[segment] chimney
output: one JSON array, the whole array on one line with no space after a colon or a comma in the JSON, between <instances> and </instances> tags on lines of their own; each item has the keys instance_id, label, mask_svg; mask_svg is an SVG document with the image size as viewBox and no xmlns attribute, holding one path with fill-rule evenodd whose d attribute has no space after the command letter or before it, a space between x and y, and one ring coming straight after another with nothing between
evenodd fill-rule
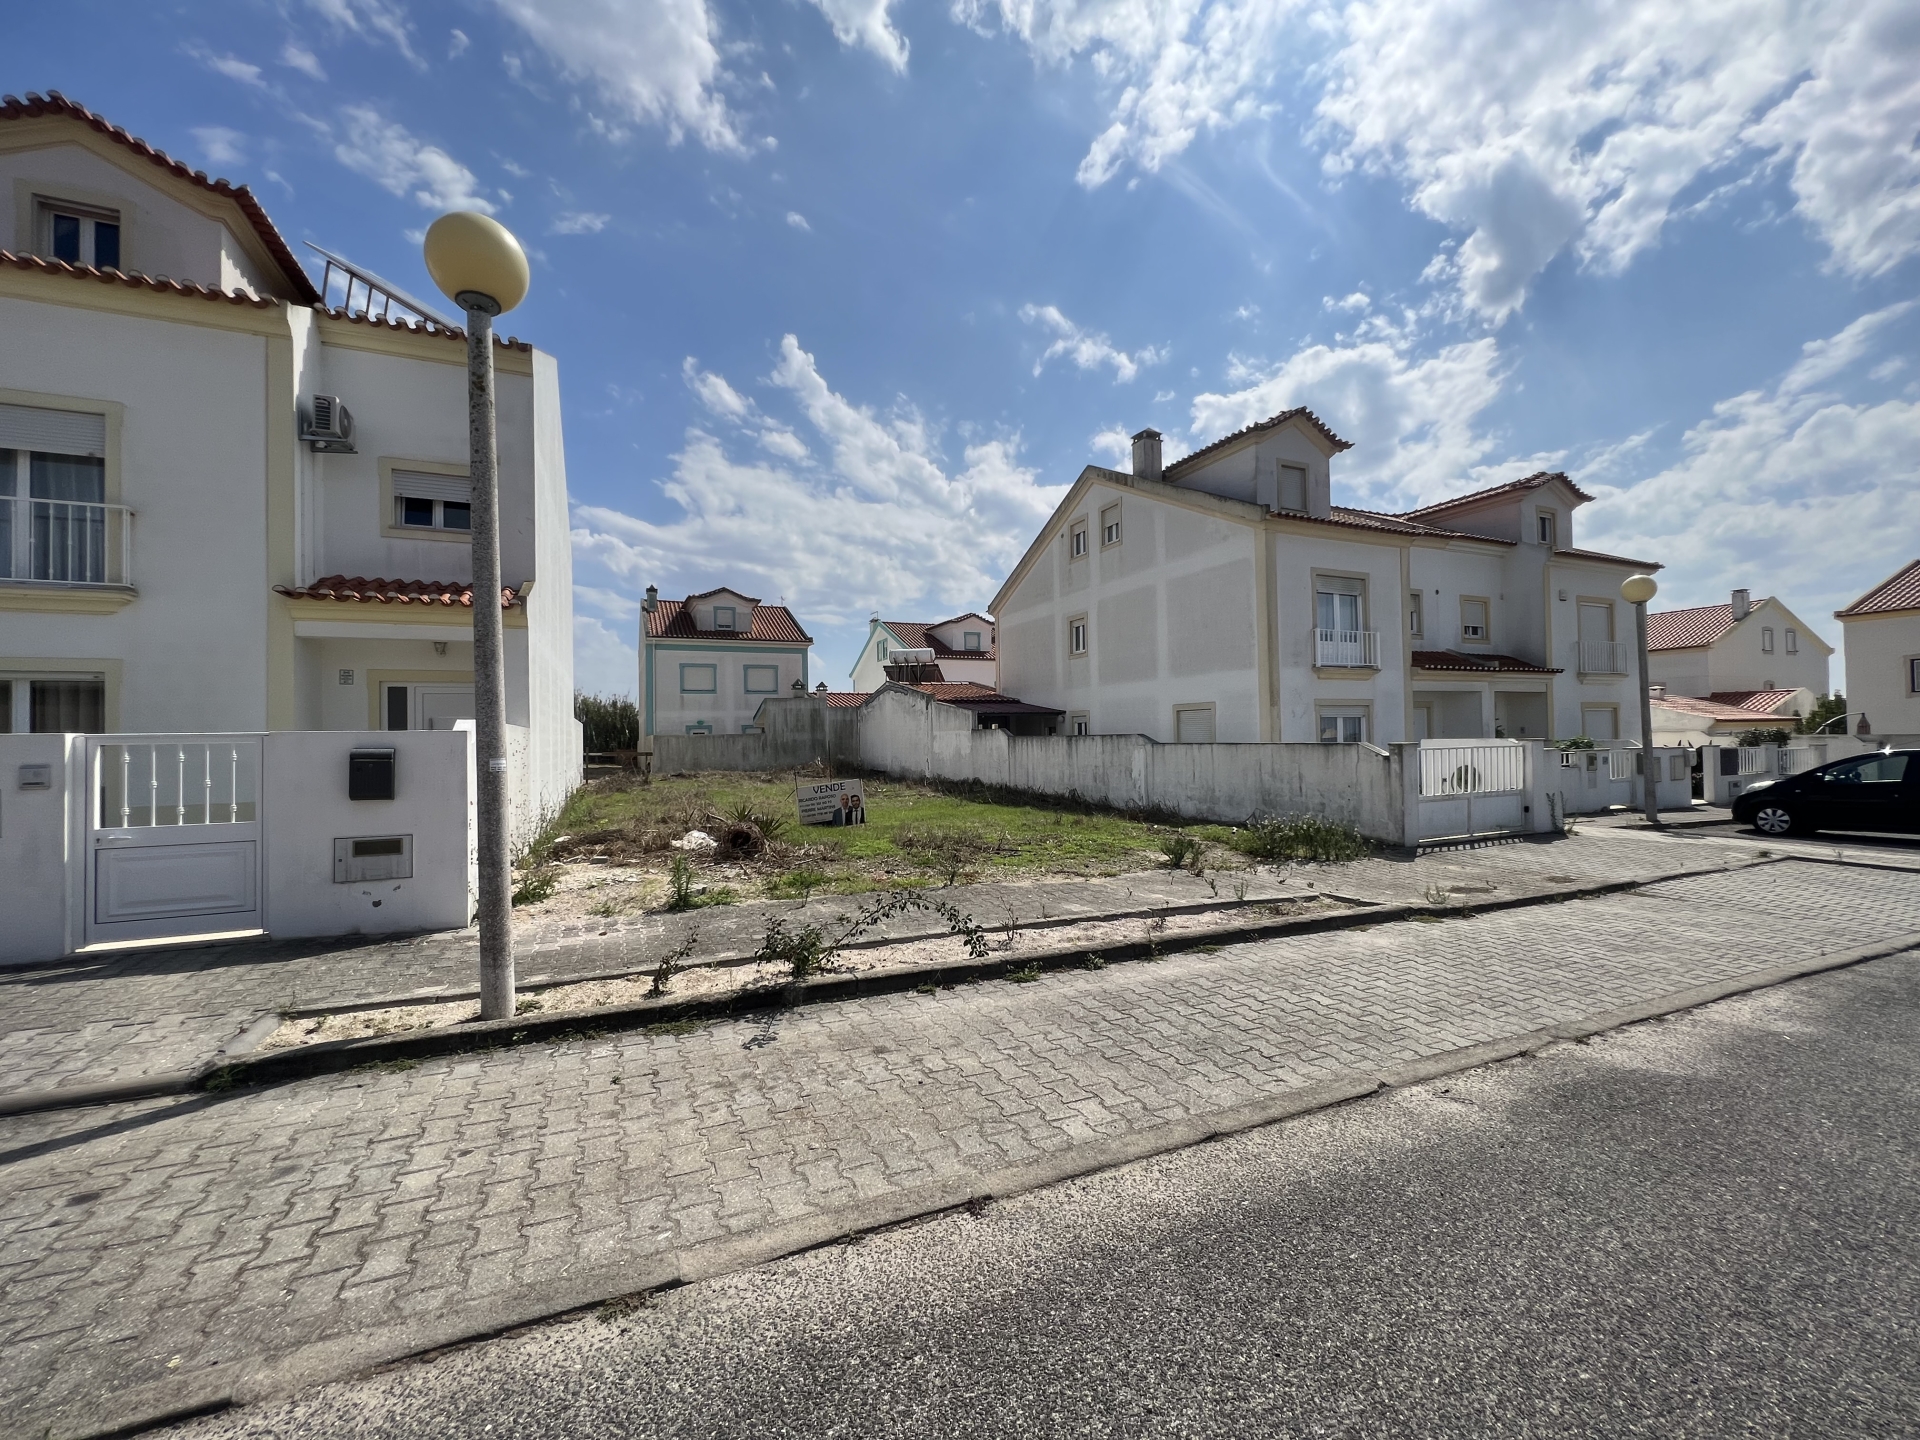
<instances>
[{"instance_id":1,"label":"chimney","mask_svg":"<svg viewBox=\"0 0 1920 1440\"><path fill-rule=\"evenodd\" d=\"M651 614L657 610L658 604L658 586L650 584L646 589L643 607L644 612Z\"/></svg>"},{"instance_id":2,"label":"chimney","mask_svg":"<svg viewBox=\"0 0 1920 1440\"><path fill-rule=\"evenodd\" d=\"M1648 691L1650 699L1656 701L1664 700L1666 696L1666 684L1657 682L1648 685Z\"/></svg>"},{"instance_id":3,"label":"chimney","mask_svg":"<svg viewBox=\"0 0 1920 1440\"><path fill-rule=\"evenodd\" d=\"M1162 480L1162 435L1157 430L1146 428L1132 436L1132 473L1135 477L1158 481Z\"/></svg>"},{"instance_id":4,"label":"chimney","mask_svg":"<svg viewBox=\"0 0 1920 1440\"><path fill-rule=\"evenodd\" d=\"M1732 618L1736 621L1743 619L1751 611L1750 590L1742 588L1731 590L1731 602Z\"/></svg>"}]
</instances>

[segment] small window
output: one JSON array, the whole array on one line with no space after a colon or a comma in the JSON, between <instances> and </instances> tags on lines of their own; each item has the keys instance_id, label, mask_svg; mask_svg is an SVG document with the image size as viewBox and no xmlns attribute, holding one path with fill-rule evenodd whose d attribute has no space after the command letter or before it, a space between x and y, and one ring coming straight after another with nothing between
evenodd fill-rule
<instances>
[{"instance_id":1,"label":"small window","mask_svg":"<svg viewBox=\"0 0 1920 1440\"><path fill-rule=\"evenodd\" d=\"M1079 522L1070 529L1070 558L1076 559L1084 557L1089 551L1089 532L1085 522Z\"/></svg>"},{"instance_id":2,"label":"small window","mask_svg":"<svg viewBox=\"0 0 1920 1440\"><path fill-rule=\"evenodd\" d=\"M1090 719L1087 712L1075 712L1070 714L1067 719L1067 733L1072 736L1083 737L1090 734Z\"/></svg>"},{"instance_id":3,"label":"small window","mask_svg":"<svg viewBox=\"0 0 1920 1440\"><path fill-rule=\"evenodd\" d=\"M1175 742L1185 744L1211 744L1215 742L1215 709L1212 703L1174 707Z\"/></svg>"},{"instance_id":4,"label":"small window","mask_svg":"<svg viewBox=\"0 0 1920 1440\"><path fill-rule=\"evenodd\" d=\"M978 652L983 650L982 633L977 631L965 631L963 635L963 651Z\"/></svg>"},{"instance_id":5,"label":"small window","mask_svg":"<svg viewBox=\"0 0 1920 1440\"><path fill-rule=\"evenodd\" d=\"M1908 690L1910 694L1920 695L1920 656L1907 660L1908 677Z\"/></svg>"},{"instance_id":6,"label":"small window","mask_svg":"<svg viewBox=\"0 0 1920 1440\"><path fill-rule=\"evenodd\" d=\"M118 213L56 201L41 200L40 207L43 246L47 255L70 264L117 270L121 268L121 227Z\"/></svg>"},{"instance_id":7,"label":"small window","mask_svg":"<svg viewBox=\"0 0 1920 1440\"><path fill-rule=\"evenodd\" d=\"M1068 621L1069 643L1070 654L1078 656L1087 654L1087 621L1085 617L1077 617Z\"/></svg>"},{"instance_id":8,"label":"small window","mask_svg":"<svg viewBox=\"0 0 1920 1440\"><path fill-rule=\"evenodd\" d=\"M744 735L756 735L765 733L764 728L756 724L746 723L740 727L740 733Z\"/></svg>"},{"instance_id":9,"label":"small window","mask_svg":"<svg viewBox=\"0 0 1920 1440\"><path fill-rule=\"evenodd\" d=\"M1775 644L1775 635L1772 627L1763 627L1761 634L1761 648L1763 653L1770 654L1774 652Z\"/></svg>"},{"instance_id":10,"label":"small window","mask_svg":"<svg viewBox=\"0 0 1920 1440\"><path fill-rule=\"evenodd\" d=\"M883 664L887 661L889 653L889 647L885 639L876 641L875 648L875 657L877 661Z\"/></svg>"},{"instance_id":11,"label":"small window","mask_svg":"<svg viewBox=\"0 0 1920 1440\"><path fill-rule=\"evenodd\" d=\"M1103 540L1103 548L1115 546L1121 543L1121 507L1115 504L1101 511L1101 524Z\"/></svg>"},{"instance_id":12,"label":"small window","mask_svg":"<svg viewBox=\"0 0 1920 1440\"><path fill-rule=\"evenodd\" d=\"M778 668L774 665L745 665L743 669L743 687L746 694L773 694L778 692Z\"/></svg>"},{"instance_id":13,"label":"small window","mask_svg":"<svg viewBox=\"0 0 1920 1440\"><path fill-rule=\"evenodd\" d=\"M1798 636L1797 629L1789 626L1785 631L1785 649L1787 654L1798 654Z\"/></svg>"},{"instance_id":14,"label":"small window","mask_svg":"<svg viewBox=\"0 0 1920 1440\"><path fill-rule=\"evenodd\" d=\"M1408 622L1410 635L1417 638L1423 635L1423 599L1421 591L1411 591L1409 595Z\"/></svg>"},{"instance_id":15,"label":"small window","mask_svg":"<svg viewBox=\"0 0 1920 1440\"><path fill-rule=\"evenodd\" d=\"M1321 709L1318 716L1318 738L1321 743L1363 743L1367 738L1367 712L1363 707Z\"/></svg>"},{"instance_id":16,"label":"small window","mask_svg":"<svg viewBox=\"0 0 1920 1440\"><path fill-rule=\"evenodd\" d=\"M1304 513L1307 509L1307 470L1301 466L1281 464L1278 473L1279 489L1278 502L1280 510Z\"/></svg>"},{"instance_id":17,"label":"small window","mask_svg":"<svg viewBox=\"0 0 1920 1440\"><path fill-rule=\"evenodd\" d=\"M685 733L690 736L711 736L714 732L711 724L703 721L690 724L685 727Z\"/></svg>"},{"instance_id":18,"label":"small window","mask_svg":"<svg viewBox=\"0 0 1920 1440\"><path fill-rule=\"evenodd\" d=\"M716 630L732 631L736 629L736 607L730 606L714 606L714 624Z\"/></svg>"},{"instance_id":19,"label":"small window","mask_svg":"<svg viewBox=\"0 0 1920 1440\"><path fill-rule=\"evenodd\" d=\"M1463 643L1481 645L1489 643L1489 603L1483 598L1473 599L1463 598L1461 602L1461 636Z\"/></svg>"},{"instance_id":20,"label":"small window","mask_svg":"<svg viewBox=\"0 0 1920 1440\"><path fill-rule=\"evenodd\" d=\"M471 531L471 482L465 477L407 473L396 470L393 475L395 528L459 532L463 534Z\"/></svg>"},{"instance_id":21,"label":"small window","mask_svg":"<svg viewBox=\"0 0 1920 1440\"><path fill-rule=\"evenodd\" d=\"M717 689L717 664L682 663L680 667L680 689L683 694L715 693Z\"/></svg>"},{"instance_id":22,"label":"small window","mask_svg":"<svg viewBox=\"0 0 1920 1440\"><path fill-rule=\"evenodd\" d=\"M1550 512L1542 512L1537 515L1537 538L1540 543L1551 548L1557 546L1557 516Z\"/></svg>"}]
</instances>

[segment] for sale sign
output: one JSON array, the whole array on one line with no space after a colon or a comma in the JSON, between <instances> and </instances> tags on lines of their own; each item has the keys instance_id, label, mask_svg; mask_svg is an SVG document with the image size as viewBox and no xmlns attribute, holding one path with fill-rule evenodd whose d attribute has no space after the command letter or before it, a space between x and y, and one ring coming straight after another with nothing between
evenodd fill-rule
<instances>
[{"instance_id":1,"label":"for sale sign","mask_svg":"<svg viewBox=\"0 0 1920 1440\"><path fill-rule=\"evenodd\" d=\"M804 825L853 825L865 823L864 800L862 781L855 779L820 782L803 782L798 785L798 806L800 822Z\"/></svg>"}]
</instances>

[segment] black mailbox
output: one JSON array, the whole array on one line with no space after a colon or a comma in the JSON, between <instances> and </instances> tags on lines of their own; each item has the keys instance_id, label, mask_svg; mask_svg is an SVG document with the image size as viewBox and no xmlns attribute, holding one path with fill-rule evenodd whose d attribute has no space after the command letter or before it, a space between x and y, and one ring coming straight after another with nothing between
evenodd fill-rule
<instances>
[{"instance_id":1,"label":"black mailbox","mask_svg":"<svg viewBox=\"0 0 1920 1440\"><path fill-rule=\"evenodd\" d=\"M348 794L349 800L390 800L395 798L395 748L354 748L350 753Z\"/></svg>"}]
</instances>

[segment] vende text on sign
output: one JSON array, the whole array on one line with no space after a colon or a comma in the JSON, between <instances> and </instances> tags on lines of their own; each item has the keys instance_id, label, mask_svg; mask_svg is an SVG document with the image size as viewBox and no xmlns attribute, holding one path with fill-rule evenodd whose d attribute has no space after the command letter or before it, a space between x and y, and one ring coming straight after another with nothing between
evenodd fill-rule
<instances>
[{"instance_id":1,"label":"vende text on sign","mask_svg":"<svg viewBox=\"0 0 1920 1440\"><path fill-rule=\"evenodd\" d=\"M857 779L820 782L801 782L797 788L799 818L802 825L848 825L865 823L863 782Z\"/></svg>"}]
</instances>

